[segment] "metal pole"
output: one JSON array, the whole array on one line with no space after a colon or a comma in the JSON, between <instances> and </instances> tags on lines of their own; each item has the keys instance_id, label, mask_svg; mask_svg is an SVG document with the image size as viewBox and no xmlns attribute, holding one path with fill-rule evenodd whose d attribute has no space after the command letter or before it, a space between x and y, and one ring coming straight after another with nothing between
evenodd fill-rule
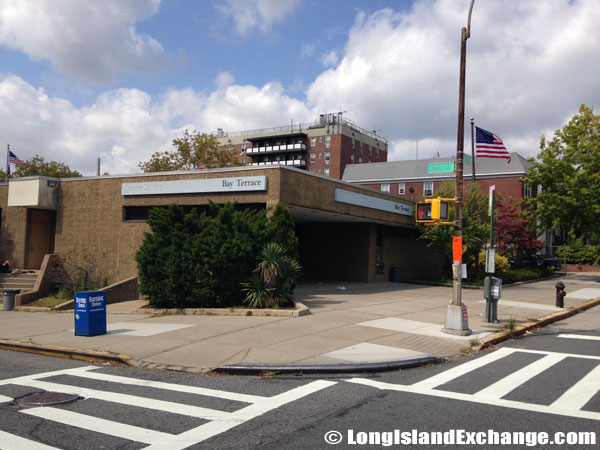
<instances>
[{"instance_id":1,"label":"metal pole","mask_svg":"<svg viewBox=\"0 0 600 450\"><path fill-rule=\"evenodd\" d=\"M475 182L475 162L474 141L474 119L472 116L470 120L471 128L471 138L472 158L472 183L474 186Z\"/></svg>"},{"instance_id":2,"label":"metal pole","mask_svg":"<svg viewBox=\"0 0 600 450\"><path fill-rule=\"evenodd\" d=\"M100 176L100 170L101 158L97 158L97 176Z\"/></svg>"}]
</instances>

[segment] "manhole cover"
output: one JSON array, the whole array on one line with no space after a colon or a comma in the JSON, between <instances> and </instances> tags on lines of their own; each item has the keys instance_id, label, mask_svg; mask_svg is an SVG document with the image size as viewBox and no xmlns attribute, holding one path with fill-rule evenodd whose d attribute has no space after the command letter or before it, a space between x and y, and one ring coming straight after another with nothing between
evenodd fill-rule
<instances>
[{"instance_id":1,"label":"manhole cover","mask_svg":"<svg viewBox=\"0 0 600 450\"><path fill-rule=\"evenodd\" d=\"M28 394L18 399L17 402L22 406L27 406L32 407L57 405L69 403L77 400L81 397L76 394L71 394L55 392L37 392Z\"/></svg>"}]
</instances>

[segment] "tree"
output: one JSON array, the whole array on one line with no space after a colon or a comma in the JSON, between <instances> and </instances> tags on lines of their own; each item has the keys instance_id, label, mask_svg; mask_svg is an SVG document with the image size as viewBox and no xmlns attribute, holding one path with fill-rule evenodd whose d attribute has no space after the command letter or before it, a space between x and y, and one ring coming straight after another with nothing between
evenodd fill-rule
<instances>
[{"instance_id":1,"label":"tree","mask_svg":"<svg viewBox=\"0 0 600 450\"><path fill-rule=\"evenodd\" d=\"M20 166L16 166L16 169L11 173L11 177L44 176L54 178L61 178L82 177L81 173L75 170L71 170L66 164L60 162L52 161L46 162L44 158L40 155L36 155L29 160L24 161L24 164Z\"/></svg>"},{"instance_id":2,"label":"tree","mask_svg":"<svg viewBox=\"0 0 600 450\"><path fill-rule=\"evenodd\" d=\"M195 131L191 133L186 129L183 133L183 137L174 139L172 143L175 150L171 151L156 152L152 156L149 161L141 162L137 165L145 172L154 172L184 170L192 170L206 168L214 168L243 165L237 159L232 146L228 148L219 145L217 139L213 136Z\"/></svg>"},{"instance_id":3,"label":"tree","mask_svg":"<svg viewBox=\"0 0 600 450\"><path fill-rule=\"evenodd\" d=\"M543 247L543 243L535 238L534 232L529 228L527 219L521 215L518 204L511 202L502 199L498 199L496 206L494 234L496 247L499 253L504 255L511 254L514 256L532 254L537 250Z\"/></svg>"},{"instance_id":4,"label":"tree","mask_svg":"<svg viewBox=\"0 0 600 450\"><path fill-rule=\"evenodd\" d=\"M489 227L487 217L487 199L482 195L478 184L473 184L470 189L465 191L463 197L462 224L463 250L463 262L472 268L476 267L478 255L489 235ZM429 245L438 245L443 249L447 259L447 267L449 271L452 260L452 240L455 229L451 226L431 226L419 225L422 233L421 237L430 241ZM441 184L434 194L435 197L451 198L455 196L455 182L446 182ZM454 221L454 207L450 204L449 213L449 221Z\"/></svg>"},{"instance_id":5,"label":"tree","mask_svg":"<svg viewBox=\"0 0 600 450\"><path fill-rule=\"evenodd\" d=\"M582 104L578 113L561 129L556 131L553 138L549 141L542 137L540 145L541 150L523 181L530 186L542 186L541 190L535 198L526 199L526 216L543 228L560 228L567 231L571 237L582 237L596 240L600 239L600 229L597 225L600 221L600 115L593 115L593 108Z\"/></svg>"}]
</instances>

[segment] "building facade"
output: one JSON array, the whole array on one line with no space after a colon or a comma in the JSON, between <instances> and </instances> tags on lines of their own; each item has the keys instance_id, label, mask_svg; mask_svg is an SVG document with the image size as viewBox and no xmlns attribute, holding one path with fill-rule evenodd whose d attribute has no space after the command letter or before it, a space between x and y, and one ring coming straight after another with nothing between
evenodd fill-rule
<instances>
[{"instance_id":1,"label":"building facade","mask_svg":"<svg viewBox=\"0 0 600 450\"><path fill-rule=\"evenodd\" d=\"M359 127L351 121L343 117L342 113L321 114L319 120L312 123L237 132L226 132L220 129L214 134L220 144L239 155L240 162L254 166L284 165L304 169L310 172L341 180L346 165L382 162L387 161L388 143L385 137Z\"/></svg>"},{"instance_id":2,"label":"building facade","mask_svg":"<svg viewBox=\"0 0 600 450\"><path fill-rule=\"evenodd\" d=\"M62 179L41 177L17 178L0 185L1 230L0 237L0 255L11 260L16 267L38 270L45 255L55 253L75 261L90 261L96 268L96 277L114 283L137 275L135 255L149 229L146 220L149 209L176 204L186 208L204 208L210 201L220 204L235 201L240 208L269 208L281 203L289 208L294 221L300 245L300 260L305 278L314 280L385 281L391 267L403 269L407 277L423 279L437 278L444 262L438 253L420 240L414 223L413 202L390 194L376 191L287 166L251 166L221 169Z\"/></svg>"},{"instance_id":3,"label":"building facade","mask_svg":"<svg viewBox=\"0 0 600 450\"><path fill-rule=\"evenodd\" d=\"M455 158L436 158L430 159L388 162L379 164L359 165L353 165L347 166L342 178L345 181L373 189L398 195L416 201L420 199L432 197L442 183L455 180ZM516 153L511 153L511 160L508 164L505 159L482 158L476 158L475 179L487 196L488 189L491 185L496 185L496 194L500 194L506 199L512 198L516 200L537 195L537 187L525 185L520 178L526 175L530 164L525 158ZM464 189L469 189L472 183L472 161L470 156L465 155L463 170Z\"/></svg>"}]
</instances>

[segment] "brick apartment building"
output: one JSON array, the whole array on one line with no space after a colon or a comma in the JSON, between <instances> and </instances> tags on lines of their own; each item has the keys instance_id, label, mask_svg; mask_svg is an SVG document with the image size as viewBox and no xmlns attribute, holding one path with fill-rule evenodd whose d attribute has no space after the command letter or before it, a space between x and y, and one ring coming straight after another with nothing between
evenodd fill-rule
<instances>
[{"instance_id":1,"label":"brick apartment building","mask_svg":"<svg viewBox=\"0 0 600 450\"><path fill-rule=\"evenodd\" d=\"M342 177L343 181L402 196L415 201L424 198L431 197L444 181L455 181L455 158L435 158L431 159L398 161L375 164L361 165L348 165ZM476 158L476 181L487 195L489 186L496 185L496 194L502 195L505 199L512 198L516 200L537 195L537 187L525 185L520 178L526 175L530 165L529 161L517 153L511 153L511 160L509 164L505 159L482 158ZM472 170L471 157L466 154L463 169L464 188L468 189L472 183Z\"/></svg>"},{"instance_id":2,"label":"brick apartment building","mask_svg":"<svg viewBox=\"0 0 600 450\"><path fill-rule=\"evenodd\" d=\"M363 129L344 117L341 112L340 113L321 114L317 122L237 132L227 132L220 129L214 134L220 144L239 154L239 158L242 163L255 166L285 165L307 170L312 173L331 177L340 180L347 164L355 164L383 162L387 161L388 146L387 138L378 135L374 132Z\"/></svg>"}]
</instances>

